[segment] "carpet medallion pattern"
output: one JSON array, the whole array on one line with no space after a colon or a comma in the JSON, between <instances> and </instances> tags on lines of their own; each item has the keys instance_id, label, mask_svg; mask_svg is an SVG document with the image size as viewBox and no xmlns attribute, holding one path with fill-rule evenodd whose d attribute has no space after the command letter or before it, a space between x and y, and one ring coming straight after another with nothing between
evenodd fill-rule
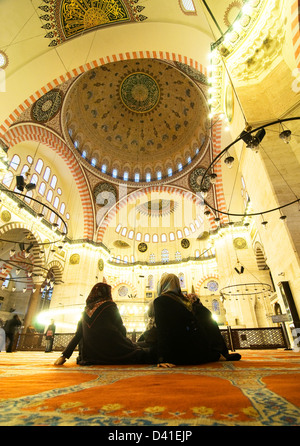
<instances>
[{"instance_id":1,"label":"carpet medallion pattern","mask_svg":"<svg viewBox=\"0 0 300 446\"><path fill-rule=\"evenodd\" d=\"M55 353L30 352L0 353L0 426L300 426L300 352L277 350L273 351L241 351L242 361L232 362L221 361L199 366L183 366L167 369L158 368L154 366L93 366L83 367L76 364L76 355L60 367L52 365L59 354Z\"/></svg>"}]
</instances>

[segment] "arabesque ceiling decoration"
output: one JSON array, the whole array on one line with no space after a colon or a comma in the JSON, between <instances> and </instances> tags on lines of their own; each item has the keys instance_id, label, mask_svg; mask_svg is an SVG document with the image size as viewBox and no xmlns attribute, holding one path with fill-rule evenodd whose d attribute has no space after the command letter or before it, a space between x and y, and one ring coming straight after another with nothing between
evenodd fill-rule
<instances>
[{"instance_id":1,"label":"arabesque ceiling decoration","mask_svg":"<svg viewBox=\"0 0 300 446\"><path fill-rule=\"evenodd\" d=\"M118 171L118 178L123 178L124 171L128 171L128 180L134 181L134 174L139 171L139 182L145 181L147 171L151 176L151 180L156 179L159 170L166 178L171 167L173 175L180 165L183 172L188 163L190 170L198 155L204 152L210 140L210 123L208 117L209 112L204 91L207 86L192 81L187 75L170 63L153 59L137 59L106 64L80 76L71 87L66 95L63 111L62 121L64 128L64 136L71 146L85 152L86 158L99 160L106 165L108 174L112 175L113 168Z\"/></svg>"},{"instance_id":2,"label":"arabesque ceiling decoration","mask_svg":"<svg viewBox=\"0 0 300 446\"><path fill-rule=\"evenodd\" d=\"M137 4L140 0L47 0L43 0L43 4L38 7L45 13L39 17L46 22L41 28L48 30L45 37L51 39L49 46L56 46L67 40L82 34L93 29L105 26L129 22L139 22L147 19L147 17L139 13L146 7Z\"/></svg>"}]
</instances>

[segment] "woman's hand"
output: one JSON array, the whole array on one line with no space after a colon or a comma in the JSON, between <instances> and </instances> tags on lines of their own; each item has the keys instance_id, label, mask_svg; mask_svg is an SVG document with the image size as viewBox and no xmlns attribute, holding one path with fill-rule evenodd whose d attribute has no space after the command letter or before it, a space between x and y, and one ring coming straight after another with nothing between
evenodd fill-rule
<instances>
[{"instance_id":1,"label":"woman's hand","mask_svg":"<svg viewBox=\"0 0 300 446\"><path fill-rule=\"evenodd\" d=\"M62 365L66 362L66 358L63 356L59 357L55 362L54 365Z\"/></svg>"}]
</instances>

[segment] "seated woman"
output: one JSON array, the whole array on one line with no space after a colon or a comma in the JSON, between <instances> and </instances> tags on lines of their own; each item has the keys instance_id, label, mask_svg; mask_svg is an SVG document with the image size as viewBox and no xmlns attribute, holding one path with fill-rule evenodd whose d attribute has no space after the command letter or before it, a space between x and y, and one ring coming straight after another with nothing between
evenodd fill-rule
<instances>
[{"instance_id":1,"label":"seated woman","mask_svg":"<svg viewBox=\"0 0 300 446\"><path fill-rule=\"evenodd\" d=\"M192 306L191 308L199 326L203 327L210 342L211 348L219 353L228 361L236 361L241 359L241 355L237 353L230 353L223 337L221 333L218 325L213 318L211 313L200 301L199 297L195 294L189 294L187 297L190 302Z\"/></svg>"},{"instance_id":2,"label":"seated woman","mask_svg":"<svg viewBox=\"0 0 300 446\"><path fill-rule=\"evenodd\" d=\"M81 365L104 364L148 364L156 362L156 358L150 348L143 348L132 342L126 335L126 330L116 304L112 299L110 285L103 283L98 283L92 289L86 301L86 306L83 313L82 318L78 325L76 333L72 340L61 356L55 363L57 366L63 364L67 358L71 356L77 344L79 344L80 355L76 362Z\"/></svg>"},{"instance_id":3,"label":"seated woman","mask_svg":"<svg viewBox=\"0 0 300 446\"><path fill-rule=\"evenodd\" d=\"M155 324L157 332L157 351L159 363L180 365L181 364L201 364L211 362L218 361L220 357L220 353L212 348L210 339L206 331L201 327L192 311L192 306L189 300L182 294L178 277L173 274L167 274L163 276L158 284L158 296L154 301L154 306Z\"/></svg>"}]
</instances>

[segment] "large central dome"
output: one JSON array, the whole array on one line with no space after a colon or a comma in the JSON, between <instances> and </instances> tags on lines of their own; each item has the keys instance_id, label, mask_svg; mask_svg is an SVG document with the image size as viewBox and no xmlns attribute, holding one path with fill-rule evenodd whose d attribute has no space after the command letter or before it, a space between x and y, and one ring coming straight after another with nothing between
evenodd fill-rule
<instances>
[{"instance_id":1,"label":"large central dome","mask_svg":"<svg viewBox=\"0 0 300 446\"><path fill-rule=\"evenodd\" d=\"M122 180L127 172L127 179L133 181L137 174L140 181L157 180L159 174L163 177L184 170L185 165L190 165L197 153L207 145L208 138L207 123L208 108L202 91L185 73L168 63L151 59L141 59L104 65L80 76L71 88L67 96L64 109L65 137L82 153L98 167L105 166L105 172Z\"/></svg>"}]
</instances>

